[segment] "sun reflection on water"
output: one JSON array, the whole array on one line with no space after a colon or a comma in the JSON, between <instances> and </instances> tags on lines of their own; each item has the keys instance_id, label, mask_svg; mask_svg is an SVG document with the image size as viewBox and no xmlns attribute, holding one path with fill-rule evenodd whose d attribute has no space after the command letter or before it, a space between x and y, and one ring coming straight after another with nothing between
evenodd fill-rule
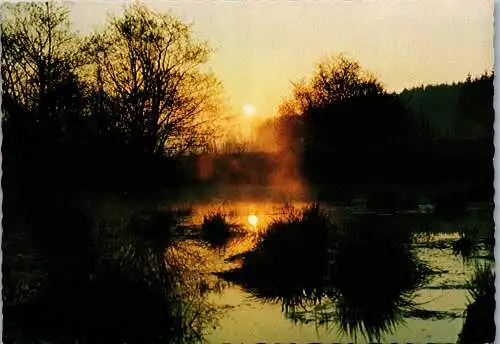
<instances>
[{"instance_id":1,"label":"sun reflection on water","mask_svg":"<svg viewBox=\"0 0 500 344\"><path fill-rule=\"evenodd\" d=\"M194 225L200 225L203 221L203 216L214 211L219 211L225 214L227 219L233 223L240 224L249 231L253 233L256 229L265 230L271 221L289 212L290 204L275 202L260 202L241 201L237 202L225 203L192 204L193 213L190 219L190 223ZM300 209L308 205L303 202L293 202L293 208Z\"/></svg>"}]
</instances>

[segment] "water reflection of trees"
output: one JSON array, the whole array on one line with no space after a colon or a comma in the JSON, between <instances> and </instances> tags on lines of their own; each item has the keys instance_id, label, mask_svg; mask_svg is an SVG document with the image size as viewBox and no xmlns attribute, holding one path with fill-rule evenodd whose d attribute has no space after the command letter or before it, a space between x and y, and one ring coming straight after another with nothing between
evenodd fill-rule
<instances>
[{"instance_id":1,"label":"water reflection of trees","mask_svg":"<svg viewBox=\"0 0 500 344\"><path fill-rule=\"evenodd\" d=\"M16 274L12 274L3 282L11 287L9 293L4 293L6 329L3 339L27 342L45 340L59 342L71 342L75 341L102 342L193 342L201 341L206 330L215 324L217 311L205 298L206 289L212 287L208 282L200 289L204 276L187 267L191 260L201 261L192 251L189 256L179 253L181 245L176 230L183 217L179 212L162 211L137 214L122 227L111 226L103 222L96 226L80 211L44 206L35 220L26 222L27 236L33 236L43 260L39 268L49 276L34 289L33 296L25 301L15 297ZM43 234L51 237L43 242L33 234L41 228L48 228ZM13 257L16 252L8 251L9 257Z\"/></svg>"},{"instance_id":2,"label":"water reflection of trees","mask_svg":"<svg viewBox=\"0 0 500 344\"><path fill-rule=\"evenodd\" d=\"M199 266L209 266L210 255L204 245L192 240L185 239L178 233L178 229L182 227L187 213L183 211L173 211L167 210L147 214L143 216L136 216L139 220L132 219L128 232L132 234L124 246L122 242L120 248L129 247L127 254L118 255L127 268L133 266L141 272L139 278L143 278L152 289L158 293L158 301L162 298L167 305L163 311L169 310L163 317L164 321L160 329L167 335L160 338L183 342L196 342L201 341L206 330L215 324L218 313L216 307L209 303L205 297L207 290L223 288L212 280L215 279ZM176 319L178 325L169 327L170 318ZM159 307L150 305L151 310Z\"/></svg>"},{"instance_id":3,"label":"water reflection of trees","mask_svg":"<svg viewBox=\"0 0 500 344\"><path fill-rule=\"evenodd\" d=\"M418 306L413 300L414 293L429 277L429 268L417 258L412 246L412 233L404 227L399 226L393 218L372 215L353 218L336 224L321 222L321 216L298 218L296 222L281 222L282 230L276 230L272 240L260 245L244 260L242 268L223 275L228 279L240 284L256 297L264 301L281 303L283 311L288 318L296 322L305 323L313 322L325 326L335 324L341 332L351 337L361 334L369 340L380 340L384 333L390 332L404 322L405 315L417 314ZM322 231L328 230L328 235L316 237L317 241L310 239ZM275 260L277 254L272 250L278 250L282 260ZM284 241L271 243L278 236ZM313 241L315 245L308 247Z\"/></svg>"}]
</instances>

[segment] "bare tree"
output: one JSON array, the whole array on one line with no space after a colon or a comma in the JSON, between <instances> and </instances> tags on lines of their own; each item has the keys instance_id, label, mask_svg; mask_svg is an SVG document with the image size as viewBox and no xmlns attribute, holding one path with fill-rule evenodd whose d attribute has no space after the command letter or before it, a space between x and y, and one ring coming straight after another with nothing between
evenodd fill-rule
<instances>
[{"instance_id":1,"label":"bare tree","mask_svg":"<svg viewBox=\"0 0 500 344\"><path fill-rule=\"evenodd\" d=\"M324 57L318 64L315 74L311 81L311 87L316 101L323 105L330 104L336 102L342 102L353 98L357 98L365 96L381 94L383 91L382 85L367 71L363 69L357 61L351 60L341 54L337 55Z\"/></svg>"},{"instance_id":2,"label":"bare tree","mask_svg":"<svg viewBox=\"0 0 500 344\"><path fill-rule=\"evenodd\" d=\"M281 104L279 105L278 112L280 116L293 116L302 114L315 104L316 99L314 91L310 85L308 85L305 79L296 82L292 82L293 89L290 97L285 98Z\"/></svg>"},{"instance_id":3,"label":"bare tree","mask_svg":"<svg viewBox=\"0 0 500 344\"><path fill-rule=\"evenodd\" d=\"M347 58L342 54L337 55L327 56L319 60L311 80L304 79L292 84L293 88L292 95L283 101L279 109L280 115L301 115L313 107L320 108L336 103L344 102L354 98L372 95L381 95L384 91L382 85L367 71L363 69L358 62Z\"/></svg>"},{"instance_id":4,"label":"bare tree","mask_svg":"<svg viewBox=\"0 0 500 344\"><path fill-rule=\"evenodd\" d=\"M94 87L106 93L115 102L118 119L116 123L126 134L131 144L146 153L158 153L179 154L190 151L198 151L213 141L220 108L221 85L212 73L202 69L210 56L211 50L205 42L195 41L190 32L190 26L183 23L171 14L157 14L140 5L131 5L121 17L112 17L105 32L92 35L87 42L86 49L91 59L87 70L95 81Z\"/></svg>"},{"instance_id":5,"label":"bare tree","mask_svg":"<svg viewBox=\"0 0 500 344\"><path fill-rule=\"evenodd\" d=\"M1 72L3 84L3 95L6 102L4 109L8 109L10 105L15 105L27 112L39 114L39 117L60 115L68 110L61 101L61 97L68 91L76 92L73 86L77 83L73 70L79 63L78 54L74 54L78 41L77 36L69 30L69 13L67 9L52 2L38 3L25 3L4 4L2 8L4 15L1 25L2 35L2 67ZM74 96L69 94L67 98Z\"/></svg>"}]
</instances>

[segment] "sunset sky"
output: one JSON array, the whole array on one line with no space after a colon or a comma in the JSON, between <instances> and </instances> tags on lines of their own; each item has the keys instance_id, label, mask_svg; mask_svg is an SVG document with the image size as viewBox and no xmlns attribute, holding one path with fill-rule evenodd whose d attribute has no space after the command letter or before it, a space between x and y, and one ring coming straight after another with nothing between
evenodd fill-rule
<instances>
[{"instance_id":1,"label":"sunset sky","mask_svg":"<svg viewBox=\"0 0 500 344\"><path fill-rule=\"evenodd\" d=\"M210 62L210 66L223 83L226 94L235 113L242 113L245 103L255 106L255 114L261 116L273 115L282 98L290 92L291 82L311 75L315 62L324 55L342 52L358 61L377 76L389 90L399 90L425 84L464 80L468 73L476 76L493 67L493 0L402 0L398 1L328 0L205 0L172 0L167 1L145 1L146 6L159 11L171 11L187 22L192 22L195 36L208 41L217 50ZM74 2L70 6L74 28L85 33L104 23L108 12L119 13L127 2L104 1L100 2Z\"/></svg>"}]
</instances>

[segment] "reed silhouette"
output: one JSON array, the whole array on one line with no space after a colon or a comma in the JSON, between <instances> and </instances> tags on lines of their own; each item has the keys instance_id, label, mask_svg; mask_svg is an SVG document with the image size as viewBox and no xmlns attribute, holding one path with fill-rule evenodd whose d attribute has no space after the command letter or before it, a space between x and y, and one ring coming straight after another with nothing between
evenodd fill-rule
<instances>
[{"instance_id":1,"label":"reed silhouette","mask_svg":"<svg viewBox=\"0 0 500 344\"><path fill-rule=\"evenodd\" d=\"M215 248L222 248L227 245L228 241L238 235L244 235L240 225L229 221L226 214L221 210L213 210L209 215L204 215L203 222L201 226L201 239Z\"/></svg>"},{"instance_id":2,"label":"reed silhouette","mask_svg":"<svg viewBox=\"0 0 500 344\"><path fill-rule=\"evenodd\" d=\"M276 220L269 227L254 250L244 256L241 268L220 275L224 278L240 284L256 297L264 301L280 303L287 317L300 322L315 321L319 324L335 323L341 331L353 338L360 334L371 340L380 340L384 333L392 331L399 324L404 323L404 315L410 313L416 314L418 306L413 300L413 294L429 278L431 270L427 265L418 259L413 249L413 234L392 219L381 216L346 217L341 223L332 221L317 205L312 205L297 215Z\"/></svg>"},{"instance_id":3,"label":"reed silhouette","mask_svg":"<svg viewBox=\"0 0 500 344\"><path fill-rule=\"evenodd\" d=\"M340 327L344 332L353 335L359 332L371 340L379 341L384 332L390 332L399 324L403 322L403 313L413 310L417 305L412 299L413 294L428 278L430 270L424 263L417 258L412 246L412 233L407 229L398 225L394 220L389 220L380 216L369 216L354 220L349 226L346 235L342 240L333 267L333 278L336 292L333 297Z\"/></svg>"},{"instance_id":4,"label":"reed silhouette","mask_svg":"<svg viewBox=\"0 0 500 344\"><path fill-rule=\"evenodd\" d=\"M326 275L326 268L332 248L335 244L334 238L335 232L331 230L331 224L327 214L316 203L301 210L291 208L287 209L285 214L272 222L259 238L255 249L243 256L242 268L221 274L226 278L240 283L257 295L268 298L281 297L289 298L309 296L315 298L316 288L322 288Z\"/></svg>"},{"instance_id":5,"label":"reed silhouette","mask_svg":"<svg viewBox=\"0 0 500 344\"><path fill-rule=\"evenodd\" d=\"M496 326L494 317L496 308L495 297L495 272L490 264L483 264L476 267L474 274L468 282L468 286L470 298L469 303L465 312L465 321L462 329L459 335L458 343L490 343L495 341Z\"/></svg>"},{"instance_id":6,"label":"reed silhouette","mask_svg":"<svg viewBox=\"0 0 500 344\"><path fill-rule=\"evenodd\" d=\"M452 250L455 255L461 255L465 259L471 258L472 255L477 252L479 243L478 232L480 228L480 225L476 225L470 228L463 225L459 225L459 236L461 237L452 243Z\"/></svg>"}]
</instances>

